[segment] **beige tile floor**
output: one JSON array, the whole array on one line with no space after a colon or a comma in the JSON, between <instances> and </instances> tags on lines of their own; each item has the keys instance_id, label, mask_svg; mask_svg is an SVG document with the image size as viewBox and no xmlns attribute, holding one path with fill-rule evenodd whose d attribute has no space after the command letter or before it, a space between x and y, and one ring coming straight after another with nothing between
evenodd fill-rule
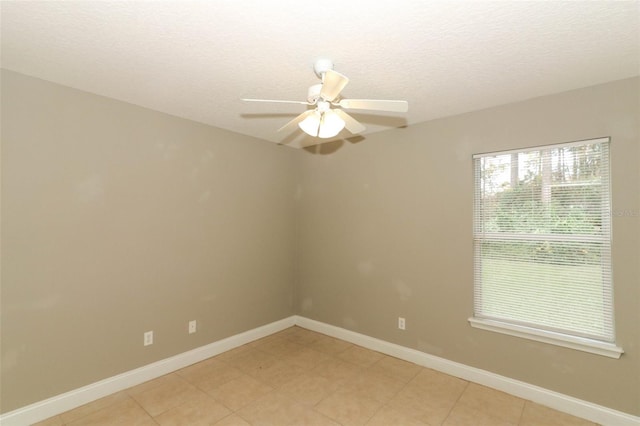
<instances>
[{"instance_id":1,"label":"beige tile floor","mask_svg":"<svg viewBox=\"0 0 640 426\"><path fill-rule=\"evenodd\" d=\"M486 387L444 374L299 327L292 327L281 332L243 346L175 372L98 400L39 423L43 425L212 425L221 426L244 425L359 425L382 426L443 425L447 426L518 425L522 426L593 425L595 424Z\"/></svg>"}]
</instances>

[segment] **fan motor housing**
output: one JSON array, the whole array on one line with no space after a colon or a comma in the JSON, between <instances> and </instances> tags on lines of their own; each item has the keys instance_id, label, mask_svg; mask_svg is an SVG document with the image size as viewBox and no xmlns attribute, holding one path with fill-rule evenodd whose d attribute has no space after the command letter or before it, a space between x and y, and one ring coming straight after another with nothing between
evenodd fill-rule
<instances>
[{"instance_id":1,"label":"fan motor housing","mask_svg":"<svg viewBox=\"0 0 640 426\"><path fill-rule=\"evenodd\" d=\"M320 97L320 93L322 88L322 84L316 84L311 86L310 86L308 90L308 95L307 99L309 103L315 104Z\"/></svg>"}]
</instances>

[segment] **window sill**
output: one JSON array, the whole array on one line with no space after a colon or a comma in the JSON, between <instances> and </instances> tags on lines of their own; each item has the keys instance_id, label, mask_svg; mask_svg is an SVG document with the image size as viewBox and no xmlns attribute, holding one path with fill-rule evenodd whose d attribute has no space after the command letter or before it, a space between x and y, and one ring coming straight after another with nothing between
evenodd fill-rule
<instances>
[{"instance_id":1,"label":"window sill","mask_svg":"<svg viewBox=\"0 0 640 426\"><path fill-rule=\"evenodd\" d=\"M590 339L566 335L532 328L523 326L514 325L494 320L475 318L471 317L468 320L472 327L537 341L591 353L617 359L622 355L623 349L611 343L606 343Z\"/></svg>"}]
</instances>

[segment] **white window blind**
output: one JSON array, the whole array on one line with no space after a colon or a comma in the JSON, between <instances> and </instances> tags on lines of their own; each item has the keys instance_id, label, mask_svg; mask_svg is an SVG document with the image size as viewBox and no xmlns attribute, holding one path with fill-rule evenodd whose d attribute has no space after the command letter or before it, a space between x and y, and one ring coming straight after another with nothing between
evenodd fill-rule
<instances>
[{"instance_id":1,"label":"white window blind","mask_svg":"<svg viewBox=\"0 0 640 426\"><path fill-rule=\"evenodd\" d=\"M498 321L508 326L609 343L615 342L610 249L611 244L609 162L609 138L522 150L478 155L474 156L475 190L474 213L474 319Z\"/></svg>"}]
</instances>

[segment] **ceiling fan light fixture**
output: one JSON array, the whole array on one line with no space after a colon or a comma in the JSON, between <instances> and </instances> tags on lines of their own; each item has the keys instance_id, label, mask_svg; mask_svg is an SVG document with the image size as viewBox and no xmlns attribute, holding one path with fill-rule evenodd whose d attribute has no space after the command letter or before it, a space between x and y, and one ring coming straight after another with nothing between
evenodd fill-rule
<instances>
[{"instance_id":1,"label":"ceiling fan light fixture","mask_svg":"<svg viewBox=\"0 0 640 426\"><path fill-rule=\"evenodd\" d=\"M317 137L325 139L336 136L345 126L345 122L341 117L328 107L328 103L324 102L318 106L318 109L301 121L298 125L304 132L313 137Z\"/></svg>"},{"instance_id":2,"label":"ceiling fan light fixture","mask_svg":"<svg viewBox=\"0 0 640 426\"><path fill-rule=\"evenodd\" d=\"M253 102L267 102L301 104L314 107L301 113L281 127L277 132L290 131L298 127L308 135L315 138L329 139L335 137L345 128L353 134L359 134L365 131L365 127L342 109L366 110L398 112L408 112L408 101L400 100L354 99L341 97L341 93L349 81L347 77L333 70L333 63L327 59L319 59L314 66L315 73L321 79L321 83L315 84L308 88L307 101L271 100L246 98L242 101Z\"/></svg>"},{"instance_id":3,"label":"ceiling fan light fixture","mask_svg":"<svg viewBox=\"0 0 640 426\"><path fill-rule=\"evenodd\" d=\"M313 112L315 113L309 115L302 121L298 124L299 128L309 135L313 137L317 137L318 135L321 122L321 114L317 111Z\"/></svg>"},{"instance_id":4,"label":"ceiling fan light fixture","mask_svg":"<svg viewBox=\"0 0 640 426\"><path fill-rule=\"evenodd\" d=\"M320 138L330 138L335 136L345 127L345 123L343 119L337 115L334 111L330 110L322 114L318 136Z\"/></svg>"}]
</instances>

